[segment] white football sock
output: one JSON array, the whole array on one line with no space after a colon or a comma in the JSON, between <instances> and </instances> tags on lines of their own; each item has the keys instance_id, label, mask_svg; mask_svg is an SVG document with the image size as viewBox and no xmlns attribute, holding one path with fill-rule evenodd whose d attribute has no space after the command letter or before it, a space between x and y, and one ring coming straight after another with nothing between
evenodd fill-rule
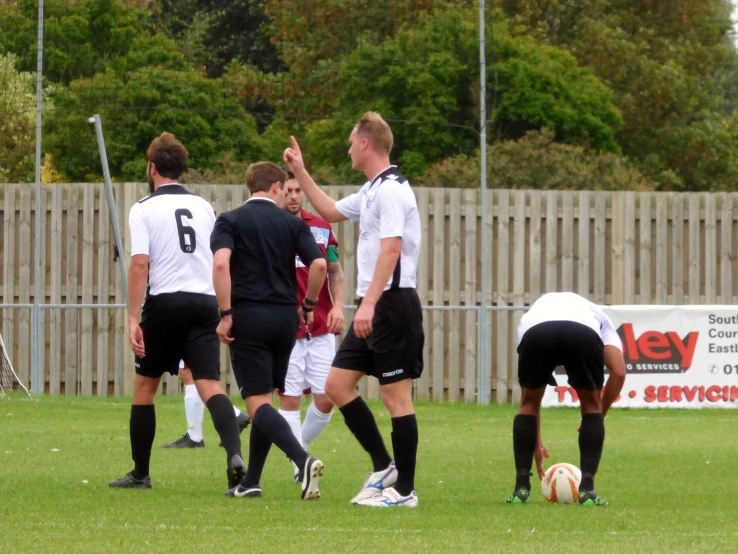
<instances>
[{"instance_id":1,"label":"white football sock","mask_svg":"<svg viewBox=\"0 0 738 554\"><path fill-rule=\"evenodd\" d=\"M302 437L300 410L292 411L285 411L280 409L278 413L282 415L289 425L295 437L304 449L304 444ZM299 473L299 469L293 461L292 463L295 473Z\"/></svg>"},{"instance_id":2,"label":"white football sock","mask_svg":"<svg viewBox=\"0 0 738 554\"><path fill-rule=\"evenodd\" d=\"M184 399L186 414L188 429L188 434L193 441L198 442L202 441L202 425L205 406L200 397L195 384L185 386L185 394Z\"/></svg>"},{"instance_id":3,"label":"white football sock","mask_svg":"<svg viewBox=\"0 0 738 554\"><path fill-rule=\"evenodd\" d=\"M307 410L306 415L301 431L304 444L309 444L314 441L327 425L330 421L333 413L333 409L327 414L322 413L317 407L313 400Z\"/></svg>"},{"instance_id":4,"label":"white football sock","mask_svg":"<svg viewBox=\"0 0 738 554\"><path fill-rule=\"evenodd\" d=\"M234 409L235 416L238 417L240 416L242 412L234 405L233 407Z\"/></svg>"}]
</instances>

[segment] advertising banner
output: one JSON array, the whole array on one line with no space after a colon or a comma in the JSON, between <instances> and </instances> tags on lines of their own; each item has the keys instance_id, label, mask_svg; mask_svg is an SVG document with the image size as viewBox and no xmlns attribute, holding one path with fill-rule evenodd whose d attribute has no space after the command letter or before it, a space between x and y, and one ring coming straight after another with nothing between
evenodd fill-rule
<instances>
[{"instance_id":1,"label":"advertising banner","mask_svg":"<svg viewBox=\"0 0 738 554\"><path fill-rule=\"evenodd\" d=\"M612 321L622 341L627 373L624 387L613 407L738 408L738 306L652 306L634 305L602 308ZM570 387L563 367L558 367L555 372L557 387L547 387L542 406L579 406L576 392Z\"/></svg>"}]
</instances>

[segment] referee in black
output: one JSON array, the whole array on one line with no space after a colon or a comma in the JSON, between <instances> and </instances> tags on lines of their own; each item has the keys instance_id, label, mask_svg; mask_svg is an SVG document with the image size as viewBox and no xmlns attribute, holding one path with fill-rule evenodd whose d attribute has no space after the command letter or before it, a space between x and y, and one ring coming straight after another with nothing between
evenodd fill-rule
<instances>
[{"instance_id":1,"label":"referee in black","mask_svg":"<svg viewBox=\"0 0 738 554\"><path fill-rule=\"evenodd\" d=\"M284 389L290 354L295 343L299 326L312 322L312 312L326 278L327 264L309 228L305 222L282 209L285 195L284 186L288 176L276 165L269 162L259 162L250 165L247 171L247 186L252 196L243 206L218 216L211 238L211 249L214 254L213 282L220 310L221 320L217 330L220 340L229 345L233 370L248 413L252 419L248 465L246 473L240 484L226 492L231 497L261 497L260 477L272 443L276 444L303 472L301 499L310 500L320 498L318 482L323 470L323 462L309 455L294 436L287 421L272 406L273 389ZM295 310L297 288L295 266L295 253L309 270L307 293L299 309Z\"/></svg>"}]
</instances>

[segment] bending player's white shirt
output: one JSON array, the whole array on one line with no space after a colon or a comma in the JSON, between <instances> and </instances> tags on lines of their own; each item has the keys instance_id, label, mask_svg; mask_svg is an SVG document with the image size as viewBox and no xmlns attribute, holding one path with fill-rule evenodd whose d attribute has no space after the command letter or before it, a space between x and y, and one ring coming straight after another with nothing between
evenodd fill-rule
<instances>
[{"instance_id":1,"label":"bending player's white shirt","mask_svg":"<svg viewBox=\"0 0 738 554\"><path fill-rule=\"evenodd\" d=\"M519 343L527 331L539 323L554 321L569 321L583 324L595 331L601 338L604 345L616 346L622 352L622 342L611 321L601 308L587 299L575 293L567 292L558 292L554 293L546 293L533 303L530 308L521 318L518 328Z\"/></svg>"}]
</instances>

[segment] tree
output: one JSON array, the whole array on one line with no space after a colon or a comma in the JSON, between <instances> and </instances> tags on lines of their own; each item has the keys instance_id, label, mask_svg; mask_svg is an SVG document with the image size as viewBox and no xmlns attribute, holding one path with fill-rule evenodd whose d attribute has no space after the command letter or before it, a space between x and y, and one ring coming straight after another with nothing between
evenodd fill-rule
<instances>
[{"instance_id":1,"label":"tree","mask_svg":"<svg viewBox=\"0 0 738 554\"><path fill-rule=\"evenodd\" d=\"M392 123L398 160L409 177L422 173L431 162L460 153L471 152L477 144L478 82L478 44L475 18L463 10L449 10L421 15L416 23L406 25L393 37L377 45L361 44L342 62L337 78L336 122L320 121L308 125L309 143L325 156L323 162L338 167L339 175L346 172L345 142L352 124L367 109L377 110ZM488 84L499 139L518 138L531 129L552 128L561 141L607 151L618 152L615 133L622 120L610 97L612 93L587 70L579 67L571 55L552 47L542 47L530 39L510 37L504 20L491 20L497 45L494 71L490 71Z\"/></svg>"},{"instance_id":2,"label":"tree","mask_svg":"<svg viewBox=\"0 0 738 554\"><path fill-rule=\"evenodd\" d=\"M45 3L44 34L44 78L54 82L67 83L81 77L89 77L107 68L112 61L127 54L141 32L140 24L145 12L113 0L80 0L76 3L65 0L52 0ZM23 71L35 71L37 52L37 2L29 0L20 0L18 9L8 14L6 22L0 26L8 26L8 32L0 41L1 53L8 52L18 55L18 68Z\"/></svg>"},{"instance_id":3,"label":"tree","mask_svg":"<svg viewBox=\"0 0 738 554\"><path fill-rule=\"evenodd\" d=\"M573 146L556 142L554 133L546 128L539 131L531 131L518 140L501 141L490 146L487 157L488 187L512 189L601 190L653 190L655 184L650 181L628 160L612 153L593 153L580 146ZM481 177L479 151L470 156L461 155L446 159L431 166L416 182L420 186L439 187L478 187Z\"/></svg>"},{"instance_id":4,"label":"tree","mask_svg":"<svg viewBox=\"0 0 738 554\"><path fill-rule=\"evenodd\" d=\"M188 60L195 66L203 66L210 77L218 77L222 75L227 65L234 60L239 63L254 65L264 72L276 72L284 69L279 59L277 49L271 42L267 30L269 21L264 12L263 2L254 0L157 0L152 7L151 25L157 29L163 30L168 36L177 40Z\"/></svg>"},{"instance_id":5,"label":"tree","mask_svg":"<svg viewBox=\"0 0 738 554\"><path fill-rule=\"evenodd\" d=\"M17 182L33 182L35 178L35 84L34 74L15 71L16 57L11 54L0 57L0 183Z\"/></svg>"},{"instance_id":6,"label":"tree","mask_svg":"<svg viewBox=\"0 0 738 554\"><path fill-rule=\"evenodd\" d=\"M669 0L662 2L643 0L591 0L584 2L569 0L502 0L506 13L513 18L515 32L570 51L582 65L588 67L614 91L614 101L622 113L625 122L617 137L623 151L664 188L698 190L711 187L698 170L692 150L727 153L735 149L735 138L730 132L738 91L738 54L732 39L731 3L725 0ZM732 164L712 164L711 177L720 181L734 179L734 175L723 174ZM709 146L711 140L720 142Z\"/></svg>"},{"instance_id":7,"label":"tree","mask_svg":"<svg viewBox=\"0 0 738 554\"><path fill-rule=\"evenodd\" d=\"M100 113L104 127L110 168L115 177L125 180L142 180L145 175L145 152L152 139L165 130L174 133L189 150L189 167L200 169L216 167L220 159L229 152L235 160L256 160L262 156L263 148L253 117L246 113L235 98L226 97L218 83L192 71L155 70L143 67L122 78L110 70L88 79L77 80L55 94L56 110L48 117L45 132L45 149L52 154L58 169L62 171L72 180L85 180L101 173L94 133L86 119L93 113Z\"/></svg>"},{"instance_id":8,"label":"tree","mask_svg":"<svg viewBox=\"0 0 738 554\"><path fill-rule=\"evenodd\" d=\"M265 14L270 18L269 31L282 59L289 70L280 74L276 93L269 101L281 115L296 114L302 118L329 116L335 107L334 100L340 92L340 85L337 78L341 60L361 44L379 44L396 33L403 24L414 21L421 14L435 8L453 7L458 3L445 0L394 0L390 2L378 2L374 0L300 0L272 0L264 3Z\"/></svg>"}]
</instances>

